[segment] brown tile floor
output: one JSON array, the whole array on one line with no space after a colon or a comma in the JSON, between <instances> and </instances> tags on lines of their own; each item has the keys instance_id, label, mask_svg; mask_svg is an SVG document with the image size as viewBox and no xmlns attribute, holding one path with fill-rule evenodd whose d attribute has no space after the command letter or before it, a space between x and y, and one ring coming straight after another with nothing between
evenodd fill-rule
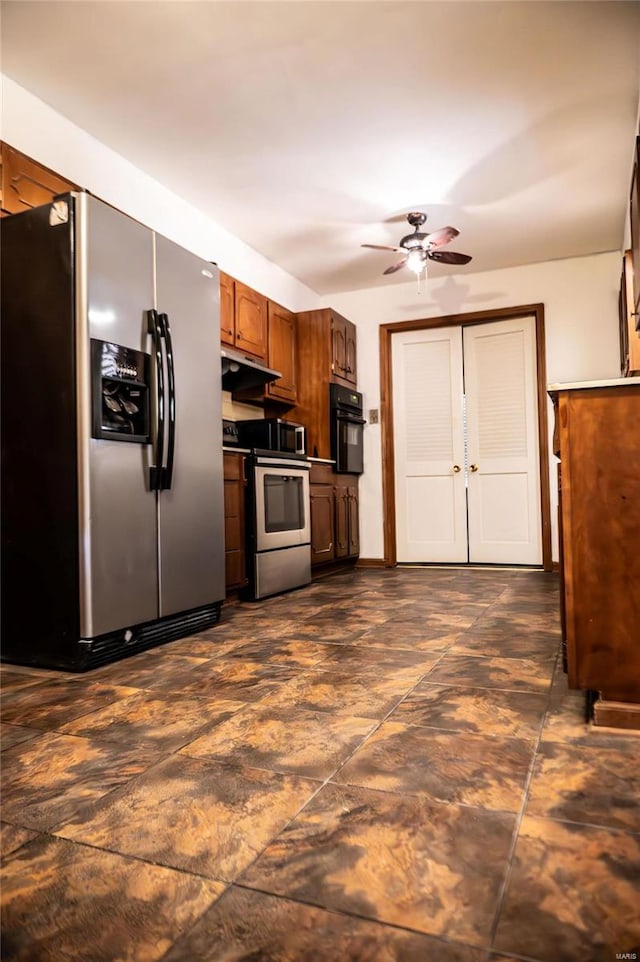
<instances>
[{"instance_id":1,"label":"brown tile floor","mask_svg":"<svg viewBox=\"0 0 640 962\"><path fill-rule=\"evenodd\" d=\"M222 623L206 634L172 643L83 675L2 666L2 921L4 962L406 962L610 962L640 949L640 738L633 733L594 730L584 723L584 695L568 691L560 665L556 577L530 571L407 568L336 575L287 596L224 608Z\"/></svg>"}]
</instances>

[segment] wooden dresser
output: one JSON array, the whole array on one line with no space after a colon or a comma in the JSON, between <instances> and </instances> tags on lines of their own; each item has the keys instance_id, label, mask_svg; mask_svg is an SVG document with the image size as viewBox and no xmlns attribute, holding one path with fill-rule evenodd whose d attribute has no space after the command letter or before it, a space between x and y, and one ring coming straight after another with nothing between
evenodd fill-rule
<instances>
[{"instance_id":1,"label":"wooden dresser","mask_svg":"<svg viewBox=\"0 0 640 962\"><path fill-rule=\"evenodd\" d=\"M569 687L597 692L599 696L594 705L594 724L640 729L640 377L549 386L555 409L554 452L559 459L559 527L565 659Z\"/></svg>"}]
</instances>

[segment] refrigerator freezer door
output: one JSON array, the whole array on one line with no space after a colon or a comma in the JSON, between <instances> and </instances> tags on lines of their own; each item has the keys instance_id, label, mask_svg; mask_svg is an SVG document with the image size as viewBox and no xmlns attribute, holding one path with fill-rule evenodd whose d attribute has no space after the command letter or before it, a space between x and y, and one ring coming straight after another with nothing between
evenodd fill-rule
<instances>
[{"instance_id":1,"label":"refrigerator freezer door","mask_svg":"<svg viewBox=\"0 0 640 962\"><path fill-rule=\"evenodd\" d=\"M79 631L77 481L75 360L74 263L74 199L66 196L67 217L51 225L49 205L4 218L0 238L2 348L1 354L2 522L1 595L2 599L2 657L25 662L57 664L72 662Z\"/></svg>"},{"instance_id":2,"label":"refrigerator freezer door","mask_svg":"<svg viewBox=\"0 0 640 962\"><path fill-rule=\"evenodd\" d=\"M175 448L171 488L161 492L159 498L160 615L164 616L220 601L225 595L221 388L219 374L219 280L217 268L164 238L156 234L156 306L159 314L166 314L170 323L175 381ZM171 433L168 429L166 438L165 465L168 458ZM168 370L166 384L172 381Z\"/></svg>"},{"instance_id":3,"label":"refrigerator freezer door","mask_svg":"<svg viewBox=\"0 0 640 962\"><path fill-rule=\"evenodd\" d=\"M81 527L81 636L87 638L158 618L156 497L149 489L149 444L92 439L90 422L82 424L80 434ZM90 410L91 400L87 396L90 337L140 350L147 342L145 309L153 307L153 232L95 199L82 194L84 231L79 234L79 274L88 316L88 324L78 323L78 366L83 412Z\"/></svg>"}]
</instances>

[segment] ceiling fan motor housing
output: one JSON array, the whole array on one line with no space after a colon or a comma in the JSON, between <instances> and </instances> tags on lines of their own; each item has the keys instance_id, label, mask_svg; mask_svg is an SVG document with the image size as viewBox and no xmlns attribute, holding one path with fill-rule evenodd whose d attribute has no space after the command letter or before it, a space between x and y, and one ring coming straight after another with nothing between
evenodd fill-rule
<instances>
[{"instance_id":1,"label":"ceiling fan motor housing","mask_svg":"<svg viewBox=\"0 0 640 962\"><path fill-rule=\"evenodd\" d=\"M405 236L399 241L399 246L410 250L413 248L419 248L423 247L423 240L427 237L427 233L415 231L414 233Z\"/></svg>"},{"instance_id":2,"label":"ceiling fan motor housing","mask_svg":"<svg viewBox=\"0 0 640 962\"><path fill-rule=\"evenodd\" d=\"M408 250L415 248L423 248L423 241L427 236L427 234L418 230L427 220L427 215L422 212L411 212L407 214L407 220L414 229L414 233L404 236L399 243L399 246Z\"/></svg>"}]
</instances>

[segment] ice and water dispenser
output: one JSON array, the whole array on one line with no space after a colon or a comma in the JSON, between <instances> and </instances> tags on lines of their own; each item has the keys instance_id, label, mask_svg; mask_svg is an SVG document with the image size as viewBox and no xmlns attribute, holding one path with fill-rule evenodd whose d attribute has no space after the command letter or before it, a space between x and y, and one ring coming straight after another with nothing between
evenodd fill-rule
<instances>
[{"instance_id":1,"label":"ice and water dispenser","mask_svg":"<svg viewBox=\"0 0 640 962\"><path fill-rule=\"evenodd\" d=\"M92 437L96 438L143 443L149 443L151 439L150 426L150 355L114 343L91 339L92 367L93 418Z\"/></svg>"}]
</instances>

